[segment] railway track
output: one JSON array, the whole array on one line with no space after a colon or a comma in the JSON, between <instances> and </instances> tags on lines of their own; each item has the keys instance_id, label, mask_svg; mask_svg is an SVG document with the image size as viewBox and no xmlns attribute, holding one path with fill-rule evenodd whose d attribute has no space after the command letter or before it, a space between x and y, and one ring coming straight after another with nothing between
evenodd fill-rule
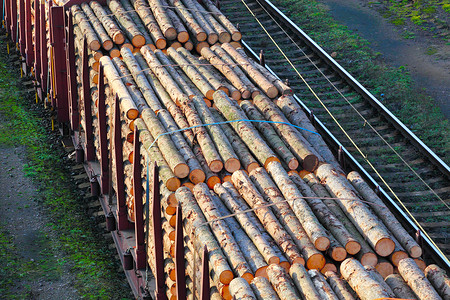
<instances>
[{"instance_id":1,"label":"railway track","mask_svg":"<svg viewBox=\"0 0 450 300\"><path fill-rule=\"evenodd\" d=\"M378 101L280 11L269 2L262 0L221 0L220 5L221 9L230 20L239 24L246 44L255 54L264 49L266 65L283 80L287 79L298 97L328 129L362 166L405 212L405 206L446 256L450 257L450 168L431 151Z\"/></svg>"}]
</instances>

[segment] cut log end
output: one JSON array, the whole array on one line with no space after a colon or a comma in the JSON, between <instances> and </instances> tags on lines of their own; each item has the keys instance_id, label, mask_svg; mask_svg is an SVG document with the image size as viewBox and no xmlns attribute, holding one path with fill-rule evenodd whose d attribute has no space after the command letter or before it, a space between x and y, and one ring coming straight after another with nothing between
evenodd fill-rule
<instances>
[{"instance_id":1,"label":"cut log end","mask_svg":"<svg viewBox=\"0 0 450 300\"><path fill-rule=\"evenodd\" d=\"M165 183L166 187L170 190L168 191L176 191L181 185L181 183L179 179L175 177L171 178L169 178Z\"/></svg>"},{"instance_id":2,"label":"cut log end","mask_svg":"<svg viewBox=\"0 0 450 300\"><path fill-rule=\"evenodd\" d=\"M196 44L195 48L197 52L198 53L200 54L202 49L205 48L209 47L209 44L206 42L200 42Z\"/></svg>"},{"instance_id":3,"label":"cut log end","mask_svg":"<svg viewBox=\"0 0 450 300\"><path fill-rule=\"evenodd\" d=\"M332 259L338 262L340 262L344 260L347 256L347 251L342 247L336 247L334 248L333 248L330 254L331 254Z\"/></svg>"},{"instance_id":4,"label":"cut log end","mask_svg":"<svg viewBox=\"0 0 450 300\"><path fill-rule=\"evenodd\" d=\"M330 245L330 241L328 237L322 236L316 239L314 244L317 250L324 251L328 249Z\"/></svg>"},{"instance_id":5,"label":"cut log end","mask_svg":"<svg viewBox=\"0 0 450 300\"><path fill-rule=\"evenodd\" d=\"M219 42L222 43L229 43L231 40L231 34L227 32L223 32L219 34Z\"/></svg>"},{"instance_id":6,"label":"cut log end","mask_svg":"<svg viewBox=\"0 0 450 300\"><path fill-rule=\"evenodd\" d=\"M375 267L377 265L378 261L377 255L373 253L369 252L362 255L360 260L362 265L368 265L373 266Z\"/></svg>"},{"instance_id":7,"label":"cut log end","mask_svg":"<svg viewBox=\"0 0 450 300\"><path fill-rule=\"evenodd\" d=\"M231 92L231 98L237 101L241 99L241 93L237 90L235 90Z\"/></svg>"},{"instance_id":8,"label":"cut log end","mask_svg":"<svg viewBox=\"0 0 450 300\"><path fill-rule=\"evenodd\" d=\"M298 257L294 259L292 263L294 264L295 263L302 264L300 265L305 265L305 261L303 257Z\"/></svg>"},{"instance_id":9,"label":"cut log end","mask_svg":"<svg viewBox=\"0 0 450 300\"><path fill-rule=\"evenodd\" d=\"M375 246L375 250L377 254L383 257L385 257L389 255L394 251L395 247L395 243L389 238L382 238L377 242Z\"/></svg>"},{"instance_id":10,"label":"cut log end","mask_svg":"<svg viewBox=\"0 0 450 300\"><path fill-rule=\"evenodd\" d=\"M242 98L245 99L250 99L252 95L250 91L246 90L244 90L241 95Z\"/></svg>"},{"instance_id":11,"label":"cut log end","mask_svg":"<svg viewBox=\"0 0 450 300\"><path fill-rule=\"evenodd\" d=\"M167 43L165 39L159 39L157 40L156 41L156 48L161 49L162 49L166 48L167 44Z\"/></svg>"},{"instance_id":12,"label":"cut log end","mask_svg":"<svg viewBox=\"0 0 450 300\"><path fill-rule=\"evenodd\" d=\"M267 167L271 162L275 161L280 163L279 159L276 157L269 157L269 159L268 157L264 163L264 166L267 171Z\"/></svg>"},{"instance_id":13,"label":"cut log end","mask_svg":"<svg viewBox=\"0 0 450 300\"><path fill-rule=\"evenodd\" d=\"M307 155L304 159L302 165L304 170L311 172L314 172L317 168L319 164L319 160L318 160L317 156L313 155Z\"/></svg>"},{"instance_id":14,"label":"cut log end","mask_svg":"<svg viewBox=\"0 0 450 300\"><path fill-rule=\"evenodd\" d=\"M190 175L189 173L189 178L191 182L195 184L200 183L205 181L206 177L204 171L200 169L194 169L196 170L191 170Z\"/></svg>"},{"instance_id":15,"label":"cut log end","mask_svg":"<svg viewBox=\"0 0 450 300\"><path fill-rule=\"evenodd\" d=\"M290 170L296 170L298 168L299 164L298 160L294 158L293 158L288 162L288 166Z\"/></svg>"},{"instance_id":16,"label":"cut log end","mask_svg":"<svg viewBox=\"0 0 450 300\"><path fill-rule=\"evenodd\" d=\"M411 246L410 253L411 257L414 258L418 258L422 256L423 252L421 247L417 245L412 247Z\"/></svg>"},{"instance_id":17,"label":"cut log end","mask_svg":"<svg viewBox=\"0 0 450 300\"><path fill-rule=\"evenodd\" d=\"M95 40L91 42L88 47L92 50L95 51L99 50L101 47L101 45L99 41Z\"/></svg>"},{"instance_id":18,"label":"cut log end","mask_svg":"<svg viewBox=\"0 0 450 300\"><path fill-rule=\"evenodd\" d=\"M232 297L229 290L229 285L225 285L219 288L220 295L221 295L223 299L228 300L228 299L232 299Z\"/></svg>"},{"instance_id":19,"label":"cut log end","mask_svg":"<svg viewBox=\"0 0 450 300\"><path fill-rule=\"evenodd\" d=\"M381 261L383 262L379 262L375 267L378 272L379 273L385 278L390 275L394 273L394 268L392 264L386 261Z\"/></svg>"},{"instance_id":20,"label":"cut log end","mask_svg":"<svg viewBox=\"0 0 450 300\"><path fill-rule=\"evenodd\" d=\"M268 97L272 99L278 96L278 89L274 86L272 86L268 88L266 93Z\"/></svg>"},{"instance_id":21,"label":"cut log end","mask_svg":"<svg viewBox=\"0 0 450 300\"><path fill-rule=\"evenodd\" d=\"M258 277L266 277L264 278L268 279L267 270L267 266L264 266L256 270L254 278Z\"/></svg>"},{"instance_id":22,"label":"cut log end","mask_svg":"<svg viewBox=\"0 0 450 300\"><path fill-rule=\"evenodd\" d=\"M254 278L254 275L248 272L246 273L244 273L241 277L243 278L250 284Z\"/></svg>"},{"instance_id":23,"label":"cut log end","mask_svg":"<svg viewBox=\"0 0 450 300\"><path fill-rule=\"evenodd\" d=\"M398 264L402 259L407 258L409 257L407 253L404 251L395 251L397 252L393 252L390 258L391 258L391 260L394 265L394 266L398 266Z\"/></svg>"},{"instance_id":24,"label":"cut log end","mask_svg":"<svg viewBox=\"0 0 450 300\"><path fill-rule=\"evenodd\" d=\"M114 45L114 44L111 40L107 40L103 42L102 46L105 50L109 51Z\"/></svg>"},{"instance_id":25,"label":"cut log end","mask_svg":"<svg viewBox=\"0 0 450 300\"><path fill-rule=\"evenodd\" d=\"M211 171L216 173L220 172L223 168L223 162L219 160L216 160L212 161L209 165L209 167Z\"/></svg>"},{"instance_id":26,"label":"cut log end","mask_svg":"<svg viewBox=\"0 0 450 300\"><path fill-rule=\"evenodd\" d=\"M129 110L128 110L126 114L128 119L132 120L136 119L139 115L139 111L136 109L131 109ZM132 131L131 127L130 128Z\"/></svg>"},{"instance_id":27,"label":"cut log end","mask_svg":"<svg viewBox=\"0 0 450 300\"><path fill-rule=\"evenodd\" d=\"M288 261L283 261L278 264L285 269L288 274L291 266L291 265Z\"/></svg>"},{"instance_id":28,"label":"cut log end","mask_svg":"<svg viewBox=\"0 0 450 300\"><path fill-rule=\"evenodd\" d=\"M306 263L306 267L309 269L316 269L321 270L324 266L326 262L325 258L322 253L318 253L314 254L308 259Z\"/></svg>"},{"instance_id":29,"label":"cut log end","mask_svg":"<svg viewBox=\"0 0 450 300\"><path fill-rule=\"evenodd\" d=\"M143 35L135 35L132 39L131 41L134 47L141 47L145 45L146 41Z\"/></svg>"},{"instance_id":30,"label":"cut log end","mask_svg":"<svg viewBox=\"0 0 450 300\"><path fill-rule=\"evenodd\" d=\"M274 257L270 257L268 260L268 264L270 265L271 264L280 264L280 258L276 256L272 256Z\"/></svg>"},{"instance_id":31,"label":"cut log end","mask_svg":"<svg viewBox=\"0 0 450 300\"><path fill-rule=\"evenodd\" d=\"M208 90L206 93L206 95L205 95L208 100L213 100L213 95L215 91L216 90L210 89L212 90Z\"/></svg>"},{"instance_id":32,"label":"cut log end","mask_svg":"<svg viewBox=\"0 0 450 300\"><path fill-rule=\"evenodd\" d=\"M195 185L193 183L189 182L186 182L181 185L183 186L189 188L193 194L193 190Z\"/></svg>"},{"instance_id":33,"label":"cut log end","mask_svg":"<svg viewBox=\"0 0 450 300\"><path fill-rule=\"evenodd\" d=\"M324 274L327 272L332 271L336 273L338 272L337 268L335 264L331 262L327 262L324 266L320 271L323 275Z\"/></svg>"},{"instance_id":34,"label":"cut log end","mask_svg":"<svg viewBox=\"0 0 450 300\"><path fill-rule=\"evenodd\" d=\"M208 37L206 33L204 32L200 32L196 35L196 39L200 42L206 41L207 37Z\"/></svg>"},{"instance_id":35,"label":"cut log end","mask_svg":"<svg viewBox=\"0 0 450 300\"><path fill-rule=\"evenodd\" d=\"M179 32L177 36L177 40L181 43L185 43L186 42L189 40L189 36L188 32L182 31L180 32Z\"/></svg>"},{"instance_id":36,"label":"cut log end","mask_svg":"<svg viewBox=\"0 0 450 300\"><path fill-rule=\"evenodd\" d=\"M227 285L233 280L234 276L231 270L224 270L219 276L219 278L220 282L226 285Z\"/></svg>"},{"instance_id":37,"label":"cut log end","mask_svg":"<svg viewBox=\"0 0 450 300\"><path fill-rule=\"evenodd\" d=\"M216 34L218 33L213 33L209 34L209 35L207 39L208 43L211 45L215 44L219 39L218 35Z\"/></svg>"},{"instance_id":38,"label":"cut log end","mask_svg":"<svg viewBox=\"0 0 450 300\"><path fill-rule=\"evenodd\" d=\"M175 28L171 27L169 27L163 34L166 39L171 40L175 40L177 37L177 32Z\"/></svg>"},{"instance_id":39,"label":"cut log end","mask_svg":"<svg viewBox=\"0 0 450 300\"><path fill-rule=\"evenodd\" d=\"M188 176L190 171L188 165L184 163L180 163L174 167L174 174L179 178L184 178Z\"/></svg>"},{"instance_id":40,"label":"cut log end","mask_svg":"<svg viewBox=\"0 0 450 300\"><path fill-rule=\"evenodd\" d=\"M124 34L120 32L116 32L113 37L113 39L114 43L120 45L124 43L125 42L125 38Z\"/></svg>"},{"instance_id":41,"label":"cut log end","mask_svg":"<svg viewBox=\"0 0 450 300\"><path fill-rule=\"evenodd\" d=\"M208 178L206 184L207 182L208 187L211 189L215 188L214 187L217 183L221 183L221 181L219 177L217 176L212 176Z\"/></svg>"},{"instance_id":42,"label":"cut log end","mask_svg":"<svg viewBox=\"0 0 450 300\"><path fill-rule=\"evenodd\" d=\"M349 241L345 246L346 251L351 255L354 255L358 253L361 249L361 245L356 241Z\"/></svg>"},{"instance_id":43,"label":"cut log end","mask_svg":"<svg viewBox=\"0 0 450 300\"><path fill-rule=\"evenodd\" d=\"M414 260L419 268L423 271L424 271L427 266L424 260L419 258L414 258Z\"/></svg>"},{"instance_id":44,"label":"cut log end","mask_svg":"<svg viewBox=\"0 0 450 300\"><path fill-rule=\"evenodd\" d=\"M234 172L240 169L241 165L239 160L235 158L229 158L225 163L224 167L228 172L232 174Z\"/></svg>"},{"instance_id":45,"label":"cut log end","mask_svg":"<svg viewBox=\"0 0 450 300\"><path fill-rule=\"evenodd\" d=\"M261 166L258 163L254 162L252 163L250 163L247 167L246 169L248 173L250 173L255 169Z\"/></svg>"},{"instance_id":46,"label":"cut log end","mask_svg":"<svg viewBox=\"0 0 450 300\"><path fill-rule=\"evenodd\" d=\"M239 32L233 32L231 37L233 41L240 41L242 37L242 34Z\"/></svg>"}]
</instances>

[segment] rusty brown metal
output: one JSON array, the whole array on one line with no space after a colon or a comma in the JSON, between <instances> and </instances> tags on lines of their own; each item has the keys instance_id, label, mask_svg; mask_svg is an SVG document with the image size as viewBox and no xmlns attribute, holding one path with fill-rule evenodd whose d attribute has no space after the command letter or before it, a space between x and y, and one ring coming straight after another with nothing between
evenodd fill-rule
<instances>
[{"instance_id":1,"label":"rusty brown metal","mask_svg":"<svg viewBox=\"0 0 450 300\"><path fill-rule=\"evenodd\" d=\"M203 250L203 254L201 276L202 274L201 283L201 289L200 300L209 300L210 298L210 285L209 264L209 258L207 246L205 245Z\"/></svg>"},{"instance_id":2,"label":"rusty brown metal","mask_svg":"<svg viewBox=\"0 0 450 300\"><path fill-rule=\"evenodd\" d=\"M176 291L177 299L186 299L186 293L187 295L186 286L185 269L184 246L183 226L182 217L182 213L181 204L178 204L176 212L176 225L175 230L176 228L175 249L175 260L176 282Z\"/></svg>"},{"instance_id":3,"label":"rusty brown metal","mask_svg":"<svg viewBox=\"0 0 450 300\"><path fill-rule=\"evenodd\" d=\"M84 115L85 147L85 154L86 160L91 161L95 159L95 154L94 141L92 119L92 108L90 90L89 66L88 62L89 58L88 53L88 46L85 38L83 44L82 67L82 89L83 103Z\"/></svg>"},{"instance_id":4,"label":"rusty brown metal","mask_svg":"<svg viewBox=\"0 0 450 300\"><path fill-rule=\"evenodd\" d=\"M41 51L40 47L41 45L40 39L41 41L41 33L40 26L41 28L40 15L40 5L36 4L38 3L36 0L35 5L35 22L34 26L35 34L35 38L34 45L35 49L34 56L34 72L37 85L41 84L40 83L40 75L41 65L40 61L41 57L40 53Z\"/></svg>"},{"instance_id":5,"label":"rusty brown metal","mask_svg":"<svg viewBox=\"0 0 450 300\"><path fill-rule=\"evenodd\" d=\"M26 63L28 67L31 67L33 63L34 51L34 47L32 37L32 21L31 4L31 0L25 0L25 25L24 23L25 29L25 53Z\"/></svg>"},{"instance_id":6,"label":"rusty brown metal","mask_svg":"<svg viewBox=\"0 0 450 300\"><path fill-rule=\"evenodd\" d=\"M65 20L65 24L66 56L67 81L68 93L68 98L69 114L70 124L72 131L79 130L79 114L78 103L77 82L76 77L75 54L74 36L73 29L73 21L71 13L69 9L67 16Z\"/></svg>"},{"instance_id":7,"label":"rusty brown metal","mask_svg":"<svg viewBox=\"0 0 450 300\"><path fill-rule=\"evenodd\" d=\"M100 64L98 75L99 79L98 84L98 119L99 123L98 126L100 146L100 155L101 177L100 181L102 194L109 194L109 162L108 151L107 128L106 105L106 100L104 78L104 70L102 65Z\"/></svg>"},{"instance_id":8,"label":"rusty brown metal","mask_svg":"<svg viewBox=\"0 0 450 300\"><path fill-rule=\"evenodd\" d=\"M18 2L19 8L18 13L19 11L19 47L22 57L25 57L25 53L26 41L25 37L26 33L25 26L26 26L25 17L25 0L19 0Z\"/></svg>"},{"instance_id":9,"label":"rusty brown metal","mask_svg":"<svg viewBox=\"0 0 450 300\"><path fill-rule=\"evenodd\" d=\"M48 75L48 57L47 55L48 51L47 47L46 28L46 18L45 1L40 6L40 45L40 64L41 62L40 71L40 78L42 94L43 100L46 96L47 91Z\"/></svg>"}]
</instances>

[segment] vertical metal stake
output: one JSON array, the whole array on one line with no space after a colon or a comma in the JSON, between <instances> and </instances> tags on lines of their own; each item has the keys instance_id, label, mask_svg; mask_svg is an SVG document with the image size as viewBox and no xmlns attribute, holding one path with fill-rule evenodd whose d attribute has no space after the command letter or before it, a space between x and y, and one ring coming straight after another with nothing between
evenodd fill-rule
<instances>
[{"instance_id":1,"label":"vertical metal stake","mask_svg":"<svg viewBox=\"0 0 450 300\"><path fill-rule=\"evenodd\" d=\"M176 228L175 249L175 260L176 282L176 291L177 299L186 299L186 287L185 270L184 247L183 227L182 218L182 210L180 202L177 207L176 216L176 225L175 230Z\"/></svg>"},{"instance_id":2,"label":"vertical metal stake","mask_svg":"<svg viewBox=\"0 0 450 300\"><path fill-rule=\"evenodd\" d=\"M210 286L209 265L209 258L207 246L205 245L203 250L202 271L202 284L201 289L200 300L209 300L210 298Z\"/></svg>"}]
</instances>

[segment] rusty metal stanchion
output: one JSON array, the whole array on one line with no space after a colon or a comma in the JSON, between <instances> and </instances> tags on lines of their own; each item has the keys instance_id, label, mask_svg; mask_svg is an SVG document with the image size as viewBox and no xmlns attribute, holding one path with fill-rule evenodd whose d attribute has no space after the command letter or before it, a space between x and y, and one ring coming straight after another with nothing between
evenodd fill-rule
<instances>
[{"instance_id":1,"label":"rusty metal stanchion","mask_svg":"<svg viewBox=\"0 0 450 300\"><path fill-rule=\"evenodd\" d=\"M177 207L176 216L176 224L175 231L176 229L175 248L175 261L176 283L176 291L177 299L186 299L186 293L187 295L186 286L185 269L184 246L183 228L182 219L182 210L180 202Z\"/></svg>"},{"instance_id":2,"label":"rusty metal stanchion","mask_svg":"<svg viewBox=\"0 0 450 300\"><path fill-rule=\"evenodd\" d=\"M69 113L69 119L72 131L74 131L78 128L79 124L79 117L77 88L75 58L75 52L73 26L73 21L71 13L69 9L66 21L65 37L66 41L66 58L67 80L67 86Z\"/></svg>"},{"instance_id":3,"label":"rusty metal stanchion","mask_svg":"<svg viewBox=\"0 0 450 300\"><path fill-rule=\"evenodd\" d=\"M104 70L102 65L100 63L98 75L99 79L98 84L98 126L100 146L100 155L101 173L101 177L100 181L102 194L107 194L109 191L109 172L108 149L107 131L106 108L106 100L104 80Z\"/></svg>"},{"instance_id":4,"label":"rusty metal stanchion","mask_svg":"<svg viewBox=\"0 0 450 300\"><path fill-rule=\"evenodd\" d=\"M82 90L84 109L84 118L85 142L86 160L91 161L95 159L95 154L94 141L92 119L92 108L90 92L89 64L88 62L89 58L87 41L85 38L83 44L82 69Z\"/></svg>"},{"instance_id":5,"label":"rusty metal stanchion","mask_svg":"<svg viewBox=\"0 0 450 300\"><path fill-rule=\"evenodd\" d=\"M200 300L209 300L210 298L210 285L209 264L209 258L207 246L205 244L203 251L202 269L201 288Z\"/></svg>"}]
</instances>

